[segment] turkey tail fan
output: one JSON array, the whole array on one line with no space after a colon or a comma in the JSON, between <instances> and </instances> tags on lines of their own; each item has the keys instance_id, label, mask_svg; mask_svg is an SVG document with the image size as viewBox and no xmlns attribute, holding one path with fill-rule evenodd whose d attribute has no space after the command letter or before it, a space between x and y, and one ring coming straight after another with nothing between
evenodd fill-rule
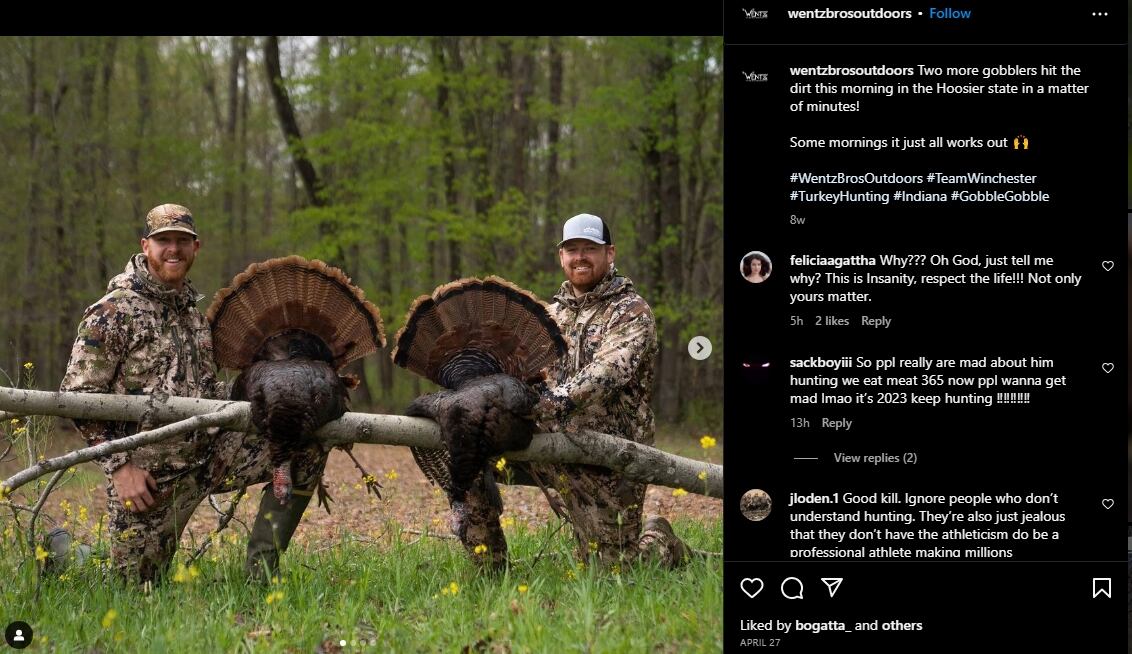
<instances>
[{"instance_id":1,"label":"turkey tail fan","mask_svg":"<svg viewBox=\"0 0 1132 654\"><path fill-rule=\"evenodd\" d=\"M409 310L404 325L394 338L395 347L391 355L394 363L423 376L440 385L451 388L452 380L445 366L461 355L463 361L469 360L483 368L481 375L500 371L523 381L534 380L541 370L566 353L567 346L560 329L543 304L531 293L502 278L492 276L485 279L465 278L440 286L431 294L418 297Z\"/></svg>"},{"instance_id":2,"label":"turkey tail fan","mask_svg":"<svg viewBox=\"0 0 1132 654\"><path fill-rule=\"evenodd\" d=\"M206 314L212 328L216 364L229 369L243 369L250 365L267 339L284 331L298 329L317 336L329 346L337 370L352 361L375 352L385 345L384 327L378 308L364 298L364 294L342 271L323 262L294 255L252 264L234 278L230 286L217 292Z\"/></svg>"},{"instance_id":3,"label":"turkey tail fan","mask_svg":"<svg viewBox=\"0 0 1132 654\"><path fill-rule=\"evenodd\" d=\"M447 450L426 448L410 447L411 452L419 468L431 482L446 492L451 492L452 486L449 469L450 457Z\"/></svg>"},{"instance_id":4,"label":"turkey tail fan","mask_svg":"<svg viewBox=\"0 0 1132 654\"><path fill-rule=\"evenodd\" d=\"M452 460L448 450L410 447L413 458L421 470L429 481L447 493L451 494L454 488L450 472ZM493 462L499 459L489 458L488 463L483 469L483 485L488 499L497 510L502 511L504 505L493 471Z\"/></svg>"}]
</instances>

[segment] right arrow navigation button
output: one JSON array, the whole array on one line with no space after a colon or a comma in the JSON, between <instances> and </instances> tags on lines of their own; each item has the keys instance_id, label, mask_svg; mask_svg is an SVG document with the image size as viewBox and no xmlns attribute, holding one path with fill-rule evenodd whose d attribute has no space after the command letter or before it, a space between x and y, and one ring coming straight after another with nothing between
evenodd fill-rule
<instances>
[{"instance_id":1,"label":"right arrow navigation button","mask_svg":"<svg viewBox=\"0 0 1132 654\"><path fill-rule=\"evenodd\" d=\"M712 345L710 340L703 336L695 336L688 342L688 351L690 356L696 360L705 360L712 354Z\"/></svg>"}]
</instances>

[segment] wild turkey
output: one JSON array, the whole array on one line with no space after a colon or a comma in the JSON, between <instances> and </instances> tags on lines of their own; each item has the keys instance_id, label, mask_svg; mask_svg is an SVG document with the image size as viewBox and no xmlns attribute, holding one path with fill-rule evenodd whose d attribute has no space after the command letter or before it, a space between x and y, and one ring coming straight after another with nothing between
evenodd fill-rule
<instances>
[{"instance_id":1,"label":"wild turkey","mask_svg":"<svg viewBox=\"0 0 1132 654\"><path fill-rule=\"evenodd\" d=\"M242 370L232 388L232 399L250 401L252 422L268 442L274 496L286 505L292 495L291 460L294 450L305 443L323 425L342 416L348 408L348 389L357 385L356 378L339 376L337 371L353 360L375 352L386 344L380 312L342 271L320 261L291 256L253 264L234 278L231 286L218 292L206 314L212 328L216 364L222 367ZM326 499L320 484L320 499Z\"/></svg>"},{"instance_id":2,"label":"wild turkey","mask_svg":"<svg viewBox=\"0 0 1132 654\"><path fill-rule=\"evenodd\" d=\"M446 450L411 448L415 459L428 478L446 491L453 511L454 527L461 539L465 515L464 498L482 471L491 503L501 510L501 502L488 461L506 451L526 449L534 432L533 409L539 398L530 385L542 379L540 371L566 353L567 347L559 328L542 303L532 294L499 277L463 279L440 286L431 294L418 297L408 312L405 323L394 339L393 362L448 389L418 398L406 410L407 415L432 418L438 423Z\"/></svg>"}]
</instances>

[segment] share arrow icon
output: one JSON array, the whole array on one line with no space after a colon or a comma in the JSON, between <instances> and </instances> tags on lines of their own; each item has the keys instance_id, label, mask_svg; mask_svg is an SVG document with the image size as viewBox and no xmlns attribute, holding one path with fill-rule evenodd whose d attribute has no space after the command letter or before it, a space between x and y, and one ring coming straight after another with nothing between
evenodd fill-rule
<instances>
[{"instance_id":1,"label":"share arrow icon","mask_svg":"<svg viewBox=\"0 0 1132 654\"><path fill-rule=\"evenodd\" d=\"M839 588L844 578L821 578L821 580L827 587L831 598L833 597Z\"/></svg>"}]
</instances>

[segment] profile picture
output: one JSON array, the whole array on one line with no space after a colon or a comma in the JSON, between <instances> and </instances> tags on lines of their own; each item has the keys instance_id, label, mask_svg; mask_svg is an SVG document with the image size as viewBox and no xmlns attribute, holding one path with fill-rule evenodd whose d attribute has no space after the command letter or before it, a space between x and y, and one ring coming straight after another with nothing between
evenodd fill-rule
<instances>
[{"instance_id":1,"label":"profile picture","mask_svg":"<svg viewBox=\"0 0 1132 654\"><path fill-rule=\"evenodd\" d=\"M752 521L760 521L767 517L771 511L772 505L770 496L764 491L760 489L751 489L744 493L740 500L740 509L744 517Z\"/></svg>"},{"instance_id":2,"label":"profile picture","mask_svg":"<svg viewBox=\"0 0 1132 654\"><path fill-rule=\"evenodd\" d=\"M760 251L751 251L742 258L740 268L742 276L749 282L754 283L760 283L766 280L771 274L771 262L768 256L764 253Z\"/></svg>"}]
</instances>

